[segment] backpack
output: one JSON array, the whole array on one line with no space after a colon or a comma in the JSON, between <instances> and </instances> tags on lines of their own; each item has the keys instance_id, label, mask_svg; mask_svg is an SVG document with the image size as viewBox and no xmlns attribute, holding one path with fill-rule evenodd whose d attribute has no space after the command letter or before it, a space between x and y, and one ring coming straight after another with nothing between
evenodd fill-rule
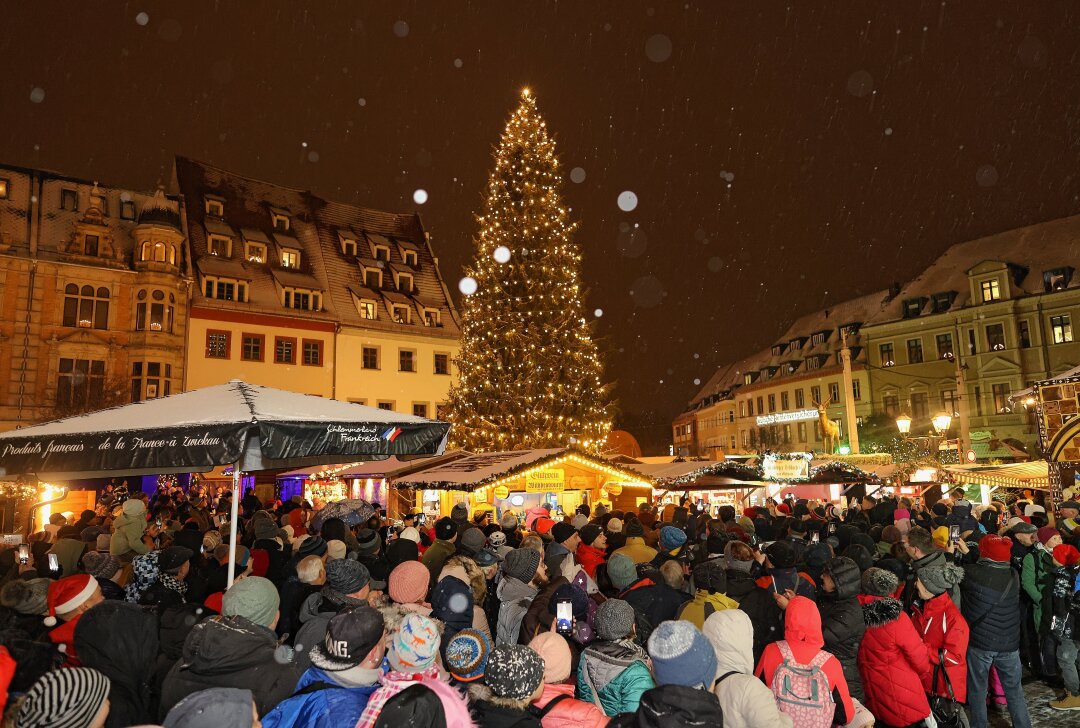
<instances>
[{"instance_id":1,"label":"backpack","mask_svg":"<svg viewBox=\"0 0 1080 728\"><path fill-rule=\"evenodd\" d=\"M772 680L772 690L780 710L791 717L794 724L800 728L831 728L834 722L835 706L828 680L822 668L831 655L821 650L808 665L799 664L795 659L786 640L777 641L783 662L777 669Z\"/></svg>"}]
</instances>

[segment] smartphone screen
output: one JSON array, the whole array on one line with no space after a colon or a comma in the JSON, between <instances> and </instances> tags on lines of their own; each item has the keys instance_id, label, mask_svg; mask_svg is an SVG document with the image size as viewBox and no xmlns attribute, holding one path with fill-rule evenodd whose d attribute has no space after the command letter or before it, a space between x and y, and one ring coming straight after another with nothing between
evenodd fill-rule
<instances>
[{"instance_id":1,"label":"smartphone screen","mask_svg":"<svg viewBox=\"0 0 1080 728\"><path fill-rule=\"evenodd\" d=\"M949 535L950 541L954 543L960 541L960 525L951 525L949 528Z\"/></svg>"},{"instance_id":2,"label":"smartphone screen","mask_svg":"<svg viewBox=\"0 0 1080 728\"><path fill-rule=\"evenodd\" d=\"M835 523L830 523L828 526L828 532L830 535L834 535L837 531L837 524Z\"/></svg>"},{"instance_id":3,"label":"smartphone screen","mask_svg":"<svg viewBox=\"0 0 1080 728\"><path fill-rule=\"evenodd\" d=\"M568 635L572 633L573 624L572 603L568 600L557 601L556 621L557 619L556 630L559 634Z\"/></svg>"},{"instance_id":4,"label":"smartphone screen","mask_svg":"<svg viewBox=\"0 0 1080 728\"><path fill-rule=\"evenodd\" d=\"M820 533L816 531L814 531L811 535L811 543L816 543L820 542Z\"/></svg>"},{"instance_id":5,"label":"smartphone screen","mask_svg":"<svg viewBox=\"0 0 1080 728\"><path fill-rule=\"evenodd\" d=\"M50 553L48 557L49 570L55 572L59 570L59 566L57 556L56 554Z\"/></svg>"},{"instance_id":6,"label":"smartphone screen","mask_svg":"<svg viewBox=\"0 0 1080 728\"><path fill-rule=\"evenodd\" d=\"M19 563L24 565L28 564L29 560L30 550L28 544L20 544L18 547L18 555Z\"/></svg>"}]
</instances>

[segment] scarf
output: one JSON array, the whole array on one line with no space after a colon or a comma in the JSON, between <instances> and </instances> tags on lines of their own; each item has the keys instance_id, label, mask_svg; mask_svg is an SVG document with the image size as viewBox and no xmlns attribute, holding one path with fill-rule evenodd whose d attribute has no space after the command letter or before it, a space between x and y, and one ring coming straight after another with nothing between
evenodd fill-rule
<instances>
[{"instance_id":1,"label":"scarf","mask_svg":"<svg viewBox=\"0 0 1080 728\"><path fill-rule=\"evenodd\" d=\"M132 580L125 588L125 599L130 603L137 604L143 592L155 583L160 578L160 572L158 564L159 551L152 551L136 557L132 560L133 572Z\"/></svg>"},{"instance_id":2,"label":"scarf","mask_svg":"<svg viewBox=\"0 0 1080 728\"><path fill-rule=\"evenodd\" d=\"M165 587L177 592L183 596L189 587L187 583L178 579L173 575L165 573L160 573L158 579L159 582Z\"/></svg>"}]
</instances>

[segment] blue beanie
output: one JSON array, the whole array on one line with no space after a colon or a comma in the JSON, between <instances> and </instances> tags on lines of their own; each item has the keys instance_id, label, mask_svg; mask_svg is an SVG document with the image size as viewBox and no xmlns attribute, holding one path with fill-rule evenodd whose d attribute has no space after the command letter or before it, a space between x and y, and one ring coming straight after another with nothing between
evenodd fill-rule
<instances>
[{"instance_id":1,"label":"blue beanie","mask_svg":"<svg viewBox=\"0 0 1080 728\"><path fill-rule=\"evenodd\" d=\"M683 530L672 526L665 526L661 529L659 540L660 544L665 551L672 551L684 545L687 540L687 535Z\"/></svg>"},{"instance_id":2,"label":"blue beanie","mask_svg":"<svg viewBox=\"0 0 1080 728\"><path fill-rule=\"evenodd\" d=\"M652 659L654 676L658 685L674 684L692 688L710 689L717 670L717 660L714 650L701 632L690 621L663 621L651 634L647 643L649 655Z\"/></svg>"},{"instance_id":3,"label":"blue beanie","mask_svg":"<svg viewBox=\"0 0 1080 728\"><path fill-rule=\"evenodd\" d=\"M609 559L607 572L610 580L613 586L620 591L624 590L638 579L636 565L628 555L616 553Z\"/></svg>"}]
</instances>

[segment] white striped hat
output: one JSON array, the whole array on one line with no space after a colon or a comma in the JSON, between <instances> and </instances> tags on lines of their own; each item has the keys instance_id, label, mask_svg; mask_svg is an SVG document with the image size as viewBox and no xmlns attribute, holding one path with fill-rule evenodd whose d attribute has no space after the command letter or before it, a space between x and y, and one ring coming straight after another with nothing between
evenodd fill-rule
<instances>
[{"instance_id":1,"label":"white striped hat","mask_svg":"<svg viewBox=\"0 0 1080 728\"><path fill-rule=\"evenodd\" d=\"M110 680L97 670L83 667L60 669L45 673L34 684L27 693L18 713L16 724L19 728L89 728L108 695L110 687Z\"/></svg>"}]
</instances>

